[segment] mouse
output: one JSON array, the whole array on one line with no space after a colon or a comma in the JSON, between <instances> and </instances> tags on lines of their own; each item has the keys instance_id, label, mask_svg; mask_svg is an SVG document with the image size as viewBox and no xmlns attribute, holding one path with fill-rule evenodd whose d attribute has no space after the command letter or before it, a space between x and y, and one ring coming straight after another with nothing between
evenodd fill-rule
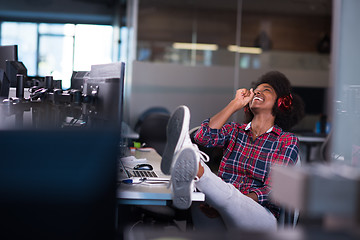
<instances>
[{"instance_id":1,"label":"mouse","mask_svg":"<svg viewBox=\"0 0 360 240\"><path fill-rule=\"evenodd\" d=\"M136 170L153 170L153 169L152 165L144 163L145 164L137 164L136 167L135 165L133 169Z\"/></svg>"}]
</instances>

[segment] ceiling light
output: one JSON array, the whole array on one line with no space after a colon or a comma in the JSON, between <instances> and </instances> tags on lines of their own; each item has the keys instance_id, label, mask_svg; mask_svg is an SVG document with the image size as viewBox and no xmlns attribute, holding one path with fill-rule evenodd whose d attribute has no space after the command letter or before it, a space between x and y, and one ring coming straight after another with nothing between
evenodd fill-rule
<instances>
[{"instance_id":1,"label":"ceiling light","mask_svg":"<svg viewBox=\"0 0 360 240\"><path fill-rule=\"evenodd\" d=\"M191 43L184 43L176 42L172 45L174 49L178 49L193 50L207 50L214 51L218 50L218 45L214 44L209 44Z\"/></svg>"},{"instance_id":2,"label":"ceiling light","mask_svg":"<svg viewBox=\"0 0 360 240\"><path fill-rule=\"evenodd\" d=\"M227 49L229 50L227 51L235 52L251 54L260 54L262 53L262 49L261 48L251 47L242 47L235 45L229 45Z\"/></svg>"}]
</instances>

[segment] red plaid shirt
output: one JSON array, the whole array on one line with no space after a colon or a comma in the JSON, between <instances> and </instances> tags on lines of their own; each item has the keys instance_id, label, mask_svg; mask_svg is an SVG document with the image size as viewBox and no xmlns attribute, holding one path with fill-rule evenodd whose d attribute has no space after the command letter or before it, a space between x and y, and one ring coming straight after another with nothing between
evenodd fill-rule
<instances>
[{"instance_id":1,"label":"red plaid shirt","mask_svg":"<svg viewBox=\"0 0 360 240\"><path fill-rule=\"evenodd\" d=\"M298 139L294 134L284 131L276 125L260 136L254 142L250 129L251 123L241 125L233 122L226 124L220 129L211 129L209 126L209 118L201 124L200 129L196 132L195 137L196 142L206 147L225 147L223 157L220 164L218 174L224 181L232 184L244 194L252 192L257 194L259 204L267 208L273 213L275 217L279 216L280 208L270 202L269 195L271 190L270 183L270 172L271 166L275 164L285 165L294 165L297 161L299 149L298 146Z\"/></svg>"}]
</instances>

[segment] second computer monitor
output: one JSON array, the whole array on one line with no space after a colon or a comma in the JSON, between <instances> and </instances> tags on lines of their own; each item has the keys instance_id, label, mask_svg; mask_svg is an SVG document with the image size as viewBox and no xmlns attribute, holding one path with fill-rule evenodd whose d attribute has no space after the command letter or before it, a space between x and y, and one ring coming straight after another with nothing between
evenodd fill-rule
<instances>
[{"instance_id":1,"label":"second computer monitor","mask_svg":"<svg viewBox=\"0 0 360 240\"><path fill-rule=\"evenodd\" d=\"M125 64L120 62L118 63L92 65L88 78L84 78L83 94L95 97L94 98L93 106L96 112L92 111L90 118L92 119L92 123L109 124L121 128L122 117L123 113L124 78Z\"/></svg>"}]
</instances>

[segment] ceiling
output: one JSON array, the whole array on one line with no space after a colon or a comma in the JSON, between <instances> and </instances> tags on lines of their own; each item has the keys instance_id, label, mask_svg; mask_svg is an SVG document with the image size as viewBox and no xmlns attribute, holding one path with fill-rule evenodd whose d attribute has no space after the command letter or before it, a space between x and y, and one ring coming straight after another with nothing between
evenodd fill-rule
<instances>
[{"instance_id":1,"label":"ceiling","mask_svg":"<svg viewBox=\"0 0 360 240\"><path fill-rule=\"evenodd\" d=\"M241 12L261 14L273 14L326 16L331 16L332 10L332 0L139 0L141 11L143 12L155 10L158 8L170 8L174 10L180 9L188 11L191 10L201 11L212 10L208 12L219 11L237 11L238 5L243 8ZM62 14L64 19L61 21L70 21L75 22L84 20L75 18L80 14L88 16L99 16L103 18L95 21L90 19L86 21L95 23L106 24L111 23L111 18L114 12L114 7L119 2L123 3L130 0L34 0L30 1L26 0L0 0L0 19L11 20L20 20L32 21L37 20L41 21L49 21L53 18L57 18L52 21L60 21L56 14ZM48 13L55 13L50 16L46 14L43 20L39 14L43 12Z\"/></svg>"},{"instance_id":2,"label":"ceiling","mask_svg":"<svg viewBox=\"0 0 360 240\"><path fill-rule=\"evenodd\" d=\"M312 15L331 15L332 10L332 0L139 0L142 7L149 7L153 8L160 7L183 8L211 9L228 10L236 10L239 2L244 12L264 13L283 14Z\"/></svg>"},{"instance_id":3,"label":"ceiling","mask_svg":"<svg viewBox=\"0 0 360 240\"><path fill-rule=\"evenodd\" d=\"M237 10L239 2L244 12L264 13L281 14L313 15L331 15L332 9L332 0L138 0L142 8L151 8L166 7L170 8L203 9L232 10L236 11ZM85 8L94 7L111 9L115 6L117 2L125 2L130 0L33 0L30 2L27 0L13 0L9 2L8 0L0 0L0 2L4 9L9 9L11 5L15 5L14 10L28 7L31 11L31 6L36 6L41 9L45 6L67 6L70 12L73 5L75 7L80 4Z\"/></svg>"}]
</instances>

